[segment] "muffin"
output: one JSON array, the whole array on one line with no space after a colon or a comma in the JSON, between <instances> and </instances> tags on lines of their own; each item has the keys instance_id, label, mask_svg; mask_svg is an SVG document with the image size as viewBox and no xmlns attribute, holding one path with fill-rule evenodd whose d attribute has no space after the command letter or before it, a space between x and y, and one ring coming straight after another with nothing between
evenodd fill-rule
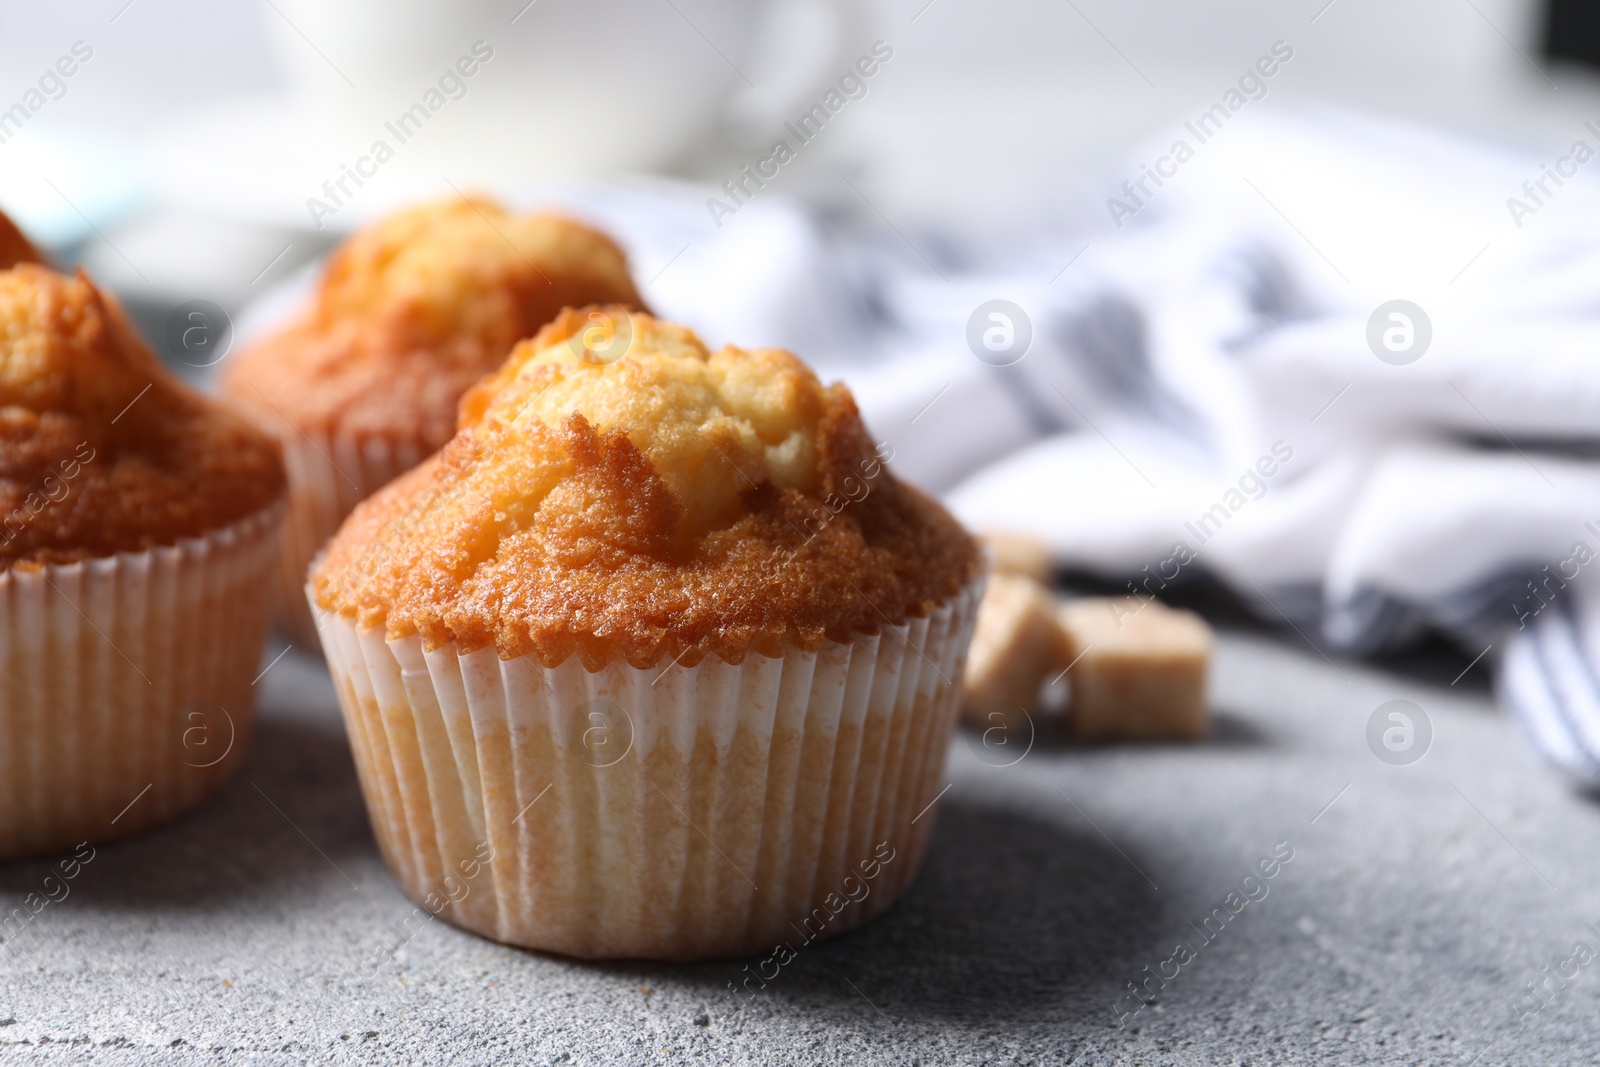
<instances>
[{"instance_id":1,"label":"muffin","mask_svg":"<svg viewBox=\"0 0 1600 1067\"><path fill-rule=\"evenodd\" d=\"M42 263L44 258L4 213L0 211L0 270L5 270L19 263Z\"/></svg>"},{"instance_id":2,"label":"muffin","mask_svg":"<svg viewBox=\"0 0 1600 1067\"><path fill-rule=\"evenodd\" d=\"M887 907L911 882L929 836L984 570L976 543L934 500L897 480L883 464L846 388L823 385L795 356L781 350L708 350L690 330L614 307L565 312L462 399L459 432L442 451L359 506L313 568L307 596L325 614L321 632L380 849L403 888L433 914L501 942L577 956L686 960L765 952L846 931Z\"/></svg>"},{"instance_id":3,"label":"muffin","mask_svg":"<svg viewBox=\"0 0 1600 1067\"><path fill-rule=\"evenodd\" d=\"M24 263L0 274L0 857L9 858L137 832L193 807L224 784L239 762L251 727L252 695L267 619L271 578L286 483L276 444L240 417L189 390L164 371L115 306L80 273L74 278Z\"/></svg>"},{"instance_id":4,"label":"muffin","mask_svg":"<svg viewBox=\"0 0 1600 1067\"><path fill-rule=\"evenodd\" d=\"M456 405L467 388L502 364L515 343L531 336L565 307L607 302L641 306L622 251L604 234L554 214L511 215L493 201L459 198L407 210L358 233L333 255L309 308L286 328L241 352L222 369L222 393L280 440L290 476L290 513L279 560L278 619L301 644L315 646L315 625L303 594L308 564L355 504L444 445L455 432Z\"/></svg>"}]
</instances>

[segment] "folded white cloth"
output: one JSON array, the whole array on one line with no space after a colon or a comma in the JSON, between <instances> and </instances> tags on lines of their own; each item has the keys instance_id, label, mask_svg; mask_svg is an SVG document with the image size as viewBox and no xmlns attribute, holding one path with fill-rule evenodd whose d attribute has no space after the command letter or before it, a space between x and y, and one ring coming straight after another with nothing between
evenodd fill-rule
<instances>
[{"instance_id":1,"label":"folded white cloth","mask_svg":"<svg viewBox=\"0 0 1600 1067\"><path fill-rule=\"evenodd\" d=\"M830 232L797 205L768 190L714 225L702 189L656 183L563 190L557 197L624 238L655 309L698 328L709 341L785 345L853 386L873 432L892 446L897 470L942 495L971 527L1031 532L1050 544L1062 563L1144 583L1179 580L1204 568L1268 618L1289 623L1326 655L1394 649L1431 628L1453 637L1497 673L1500 695L1556 764L1600 787L1600 283L1600 184L1569 155L1549 162L1405 126L1337 113L1261 109L1235 117L1117 227L1108 209L1099 228L994 254L959 233L885 231L881 239ZM1031 347L1011 366L990 366L968 346L969 317L997 297L1021 307L1032 329ZM1397 366L1369 342L1369 323L1381 304L1411 301L1413 339L1432 331L1421 357ZM1600 151L1600 135L1580 127L1572 138ZM1406 323L1380 316L1377 332ZM1119 174L1106 191L1125 199Z\"/></svg>"}]
</instances>

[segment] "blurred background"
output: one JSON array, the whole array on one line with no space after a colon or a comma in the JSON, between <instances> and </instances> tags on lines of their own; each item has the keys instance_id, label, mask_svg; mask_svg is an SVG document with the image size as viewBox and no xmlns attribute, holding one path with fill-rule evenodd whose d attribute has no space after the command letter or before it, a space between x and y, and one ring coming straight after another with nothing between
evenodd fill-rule
<instances>
[{"instance_id":1,"label":"blurred background","mask_svg":"<svg viewBox=\"0 0 1600 1067\"><path fill-rule=\"evenodd\" d=\"M55 6L0 1L0 107L13 109L0 131L0 205L68 262L83 261L151 323L180 301L204 296L231 310L324 251L340 232L400 201L470 186L527 187L578 174L653 173L720 184L816 98L820 87L881 38L894 56L819 140L783 171L781 191L838 218L915 233L937 228L998 237L1045 227L1104 226L1099 201L1134 147L1210 101L1276 40L1291 41L1296 58L1270 86L1274 98L1326 100L1485 136L1547 154L1600 109L1595 16L1575 0L1140 0L837 0L602 0L476 0L463 4L321 5L300 0L90 0ZM494 52L443 114L343 209L313 225L305 202L358 156L478 40ZM93 55L19 121L14 108L77 42Z\"/></svg>"}]
</instances>

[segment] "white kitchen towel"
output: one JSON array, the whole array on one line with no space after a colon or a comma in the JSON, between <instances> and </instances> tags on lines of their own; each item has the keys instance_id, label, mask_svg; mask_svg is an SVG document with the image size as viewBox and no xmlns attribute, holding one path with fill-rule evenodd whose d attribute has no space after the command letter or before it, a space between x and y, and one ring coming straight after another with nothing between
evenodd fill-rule
<instances>
[{"instance_id":1,"label":"white kitchen towel","mask_svg":"<svg viewBox=\"0 0 1600 1067\"><path fill-rule=\"evenodd\" d=\"M1043 205L1032 240L979 240L959 229L898 226L863 199L863 217L884 220L875 235L828 227L773 188L724 191L654 182L542 192L603 225L627 243L647 298L661 314L693 325L712 343L785 345L854 388L872 431L892 448L897 471L941 494L972 528L1029 532L1050 543L1060 563L1154 590L1204 571L1223 580L1266 618L1290 625L1324 654L1368 654L1442 631L1497 673L1500 693L1545 753L1584 782L1600 787L1600 383L1600 135L1600 124L1579 125L1541 157L1342 112L1261 108L1235 116L1203 141L1180 124L1106 181L1106 203Z\"/></svg>"}]
</instances>

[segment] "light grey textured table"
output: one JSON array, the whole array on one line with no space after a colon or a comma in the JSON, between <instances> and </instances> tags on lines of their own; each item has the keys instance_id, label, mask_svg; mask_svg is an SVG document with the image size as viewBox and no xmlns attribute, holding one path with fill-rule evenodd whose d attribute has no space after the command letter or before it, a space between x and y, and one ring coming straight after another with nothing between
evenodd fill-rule
<instances>
[{"instance_id":1,"label":"light grey textured table","mask_svg":"<svg viewBox=\"0 0 1600 1067\"><path fill-rule=\"evenodd\" d=\"M972 735L957 738L930 858L912 893L883 919L844 939L809 947L752 1001L728 992L740 965L589 964L509 950L433 921L372 975L362 965L411 911L379 861L321 662L292 651L262 679L263 713L254 749L239 779L216 803L165 831L100 849L63 898L0 950L0 1060L125 1063L169 1056L186 1062L605 1063L1472 1063L1553 1063L1595 1059L1600 966L1588 966L1522 1027L1510 1007L1548 964L1554 970L1600 916L1600 810L1539 767L1487 696L1480 666L1451 688L1455 664L1402 675L1342 662L1256 632L1224 632L1213 680L1218 736L1199 747L1074 748L1040 742L1018 765L1000 768L979 758ZM1278 841L1295 849L1263 900L1248 906L1122 1030L1114 1008L1127 983L1168 959ZM1424 706L1435 729L1431 752L1413 767L1388 767L1368 751L1364 727L1377 704L1402 696ZM47 864L0 865L0 902L8 909L41 883Z\"/></svg>"}]
</instances>

